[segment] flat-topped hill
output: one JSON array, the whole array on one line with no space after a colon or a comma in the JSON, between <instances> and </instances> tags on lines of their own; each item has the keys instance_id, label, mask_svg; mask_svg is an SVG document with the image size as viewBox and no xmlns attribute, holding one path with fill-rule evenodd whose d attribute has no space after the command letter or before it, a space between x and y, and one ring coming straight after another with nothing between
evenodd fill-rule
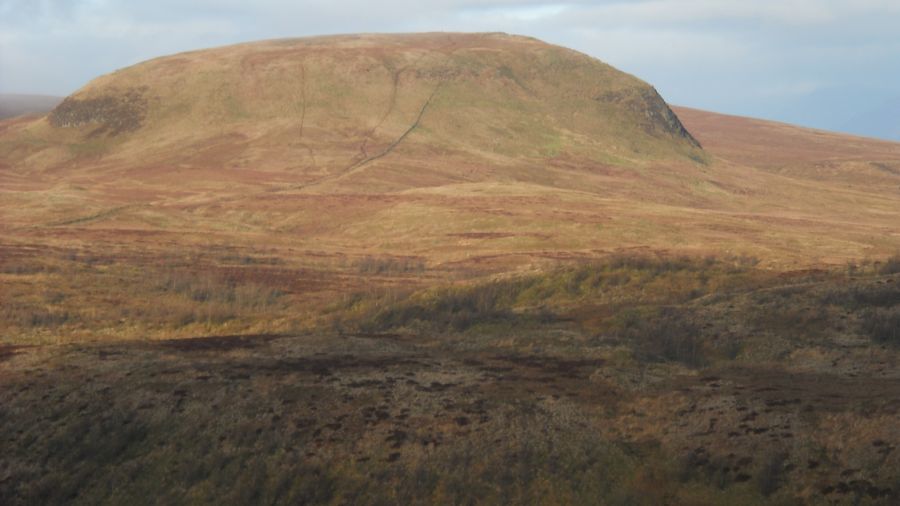
<instances>
[{"instance_id":1,"label":"flat-topped hill","mask_svg":"<svg viewBox=\"0 0 900 506\"><path fill-rule=\"evenodd\" d=\"M617 164L639 163L649 159L702 159L702 150L655 90L649 85L584 54L529 38L502 34L361 35L275 40L192 52L154 59L98 78L62 102L42 124L31 126L32 133L48 139L64 140L67 152L52 155L52 165L81 165L86 154L95 170L114 160L115 169L178 165L183 168L250 169L301 184L317 184L339 178L391 188L416 187L442 182L490 178L484 167L501 168L507 177L520 178L525 170L551 158L568 157Z\"/></svg>"},{"instance_id":2,"label":"flat-topped hill","mask_svg":"<svg viewBox=\"0 0 900 506\"><path fill-rule=\"evenodd\" d=\"M519 35L434 33L398 35L351 35L262 41L160 57L97 78L66 99L47 116L0 121L0 232L7 241L160 253L221 245L256 248L260 243L289 258L332 258L339 263L366 256L413 257L427 265L502 270L549 260L596 257L631 247L704 254L751 255L767 262L804 266L892 254L900 244L896 231L900 153L899 145L681 109L687 128L651 85L581 53Z\"/></svg>"}]
</instances>

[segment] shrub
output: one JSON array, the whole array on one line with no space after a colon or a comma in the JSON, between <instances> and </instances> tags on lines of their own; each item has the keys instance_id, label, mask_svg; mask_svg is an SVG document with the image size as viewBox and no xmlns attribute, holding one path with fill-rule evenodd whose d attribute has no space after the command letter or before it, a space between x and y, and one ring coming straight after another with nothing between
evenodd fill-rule
<instances>
[{"instance_id":1,"label":"shrub","mask_svg":"<svg viewBox=\"0 0 900 506\"><path fill-rule=\"evenodd\" d=\"M872 309L865 312L862 316L862 330L866 334L874 341L883 344L895 346L900 346L900 307L896 307L891 309Z\"/></svg>"},{"instance_id":2,"label":"shrub","mask_svg":"<svg viewBox=\"0 0 900 506\"><path fill-rule=\"evenodd\" d=\"M51 328L58 327L74 319L74 315L70 314L68 311L38 307L20 303L11 303L0 306L0 321L5 322L19 328Z\"/></svg>"},{"instance_id":3,"label":"shrub","mask_svg":"<svg viewBox=\"0 0 900 506\"><path fill-rule=\"evenodd\" d=\"M782 486L785 480L785 476L786 468L785 463L787 459L787 455L779 452L771 454L765 459L757 477L757 485L760 493L766 497L770 496Z\"/></svg>"},{"instance_id":4,"label":"shrub","mask_svg":"<svg viewBox=\"0 0 900 506\"><path fill-rule=\"evenodd\" d=\"M395 274L418 273L425 271L425 263L422 259L403 257L397 258L393 257L383 258L379 258L368 256L355 262L356 267L361 273L368 274Z\"/></svg>"},{"instance_id":5,"label":"shrub","mask_svg":"<svg viewBox=\"0 0 900 506\"><path fill-rule=\"evenodd\" d=\"M230 306L232 311L247 310L258 310L273 306L283 294L280 290L255 283L247 283L239 284L235 282L210 275L198 275L185 271L171 271L162 275L156 285L156 289L163 292L173 293L186 298L195 303L215 305L225 305Z\"/></svg>"},{"instance_id":6,"label":"shrub","mask_svg":"<svg viewBox=\"0 0 900 506\"><path fill-rule=\"evenodd\" d=\"M70 318L70 314L65 311L46 311L40 310L31 314L30 322L32 327L55 327L65 324Z\"/></svg>"},{"instance_id":7,"label":"shrub","mask_svg":"<svg viewBox=\"0 0 900 506\"><path fill-rule=\"evenodd\" d=\"M683 303L708 293L756 286L762 280L745 267L746 258L725 262L711 258L697 259L686 257L662 258L645 255L623 255L513 279L495 280L462 287L446 287L386 301L383 294L375 293L355 299L354 305L343 308L346 313L356 313L354 317L341 320L342 324L355 322L358 329L364 332L381 332L393 329L414 328L438 331L463 331L482 324L528 324L558 321L560 308L570 308L593 304L637 305ZM655 320L632 330L643 336L635 339L647 348L643 354L664 360L674 360L693 365L701 363L700 343L696 339L696 325L668 313L663 313ZM367 271L378 272L377 264L369 258L362 265Z\"/></svg>"},{"instance_id":8,"label":"shrub","mask_svg":"<svg viewBox=\"0 0 900 506\"><path fill-rule=\"evenodd\" d=\"M520 318L510 308L508 285L501 283L490 283L485 285L463 288L448 288L430 294L422 295L382 307L376 307L363 317L358 326L364 332L380 332L412 326L426 326L436 331L463 331L480 324L514 321Z\"/></svg>"},{"instance_id":9,"label":"shrub","mask_svg":"<svg viewBox=\"0 0 900 506\"><path fill-rule=\"evenodd\" d=\"M886 260L884 264L881 265L879 272L884 275L890 275L900 273L900 252L891 257Z\"/></svg>"},{"instance_id":10,"label":"shrub","mask_svg":"<svg viewBox=\"0 0 900 506\"><path fill-rule=\"evenodd\" d=\"M829 291L823 295L822 300L825 304L831 304L842 305L850 308L883 307L888 307L900 304L900 284L896 283L884 283L873 285L855 285L846 289L837 289Z\"/></svg>"},{"instance_id":11,"label":"shrub","mask_svg":"<svg viewBox=\"0 0 900 506\"><path fill-rule=\"evenodd\" d=\"M678 308L664 307L642 316L635 312L629 312L625 321L625 326L620 336L630 341L636 356L641 359L655 361L672 361L682 363L690 367L702 366L706 361L704 346L700 334L700 327L695 323L696 318L691 312Z\"/></svg>"}]
</instances>

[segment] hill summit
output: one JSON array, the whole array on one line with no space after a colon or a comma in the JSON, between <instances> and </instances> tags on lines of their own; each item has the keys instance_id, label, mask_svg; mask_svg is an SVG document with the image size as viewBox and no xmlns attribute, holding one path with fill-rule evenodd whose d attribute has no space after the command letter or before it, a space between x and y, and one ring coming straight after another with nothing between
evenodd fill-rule
<instances>
[{"instance_id":1,"label":"hill summit","mask_svg":"<svg viewBox=\"0 0 900 506\"><path fill-rule=\"evenodd\" d=\"M94 156L170 164L192 167L247 167L267 171L291 171L293 181L312 183L327 177L345 177L393 153L392 163L431 172L432 179L459 178L467 167L520 165L562 156L618 164L650 159L699 157L701 148L653 87L584 54L529 38L502 34L434 34L338 36L275 40L184 53L147 61L96 79L64 101L47 117L53 135L66 136L68 144L83 145ZM452 161L449 165L432 163L436 159Z\"/></svg>"}]
</instances>

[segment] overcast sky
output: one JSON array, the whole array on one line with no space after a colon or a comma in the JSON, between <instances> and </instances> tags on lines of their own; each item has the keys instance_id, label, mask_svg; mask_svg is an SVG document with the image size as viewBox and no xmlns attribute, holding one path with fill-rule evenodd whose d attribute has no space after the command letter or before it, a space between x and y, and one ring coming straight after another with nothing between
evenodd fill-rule
<instances>
[{"instance_id":1,"label":"overcast sky","mask_svg":"<svg viewBox=\"0 0 900 506\"><path fill-rule=\"evenodd\" d=\"M561 2L533 0L157 0L0 0L0 91L67 95L98 75L150 58L179 51L268 38L338 33L437 31L501 31L528 35L583 51L652 83L669 102L699 108L900 139L900 0L576 0Z\"/></svg>"}]
</instances>

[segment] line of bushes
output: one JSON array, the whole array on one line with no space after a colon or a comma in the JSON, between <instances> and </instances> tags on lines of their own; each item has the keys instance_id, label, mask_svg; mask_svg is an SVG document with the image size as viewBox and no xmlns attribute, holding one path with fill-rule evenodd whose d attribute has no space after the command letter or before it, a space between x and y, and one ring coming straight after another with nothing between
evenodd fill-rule
<instances>
[{"instance_id":1,"label":"line of bushes","mask_svg":"<svg viewBox=\"0 0 900 506\"><path fill-rule=\"evenodd\" d=\"M767 282L768 278L755 270L747 259L671 258L635 255L613 257L603 260L566 267L550 272L460 286L434 288L414 293L384 293L356 294L334 312L332 323L336 330L369 333L402 332L424 334L474 331L489 333L533 328L552 323L573 322L578 325L591 307L604 306L621 308L610 317L600 331L632 346L636 357L649 361L676 361L694 368L708 362L711 351L703 344L699 316L681 305L706 294L753 288ZM732 358L736 352L725 350L721 353Z\"/></svg>"},{"instance_id":2,"label":"line of bushes","mask_svg":"<svg viewBox=\"0 0 900 506\"><path fill-rule=\"evenodd\" d=\"M356 323L370 331L384 331L406 327L417 322L429 323L437 330L465 330L481 323L543 320L570 307L586 303L647 303L670 304L682 303L706 294L724 290L756 286L759 282L754 271L748 267L746 259L723 261L712 258L697 259L688 257L668 258L636 255L613 257L603 260L560 269L552 272L484 282L473 285L438 288L408 295L359 294L341 309L346 313L355 313Z\"/></svg>"},{"instance_id":3,"label":"line of bushes","mask_svg":"<svg viewBox=\"0 0 900 506\"><path fill-rule=\"evenodd\" d=\"M355 267L360 273L381 275L386 274L402 274L419 273L424 272L426 265L423 259L408 257L376 257L368 256L354 262Z\"/></svg>"},{"instance_id":4,"label":"line of bushes","mask_svg":"<svg viewBox=\"0 0 900 506\"><path fill-rule=\"evenodd\" d=\"M826 304L838 305L853 309L861 309L875 307L888 307L900 305L900 283L892 282L876 284L856 284L831 290L822 295L821 301Z\"/></svg>"},{"instance_id":5,"label":"line of bushes","mask_svg":"<svg viewBox=\"0 0 900 506\"><path fill-rule=\"evenodd\" d=\"M60 270L49 279L39 282L56 288L46 291L39 298L32 294L35 281L24 281L9 290L14 294L0 306L0 327L12 328L19 331L51 329L58 332L65 328L107 328L112 326L140 324L156 328L178 329L194 323L218 325L240 318L258 318L263 314L283 308L283 292L277 288L259 283L234 280L208 272L196 273L186 269L159 268L147 270L117 265L86 269L70 265L71 270Z\"/></svg>"},{"instance_id":6,"label":"line of bushes","mask_svg":"<svg viewBox=\"0 0 900 506\"><path fill-rule=\"evenodd\" d=\"M691 367L700 367L708 362L708 351L702 337L699 319L695 313L688 309L676 307L655 307L643 310L626 310L618 317L618 328L615 333L618 338L630 344L636 358L642 361L661 362L678 362Z\"/></svg>"},{"instance_id":7,"label":"line of bushes","mask_svg":"<svg viewBox=\"0 0 900 506\"><path fill-rule=\"evenodd\" d=\"M53 328L58 327L68 322L73 319L74 315L65 310L43 307L33 307L29 305L20 303L5 303L0 306L0 322L4 322L7 325L20 328Z\"/></svg>"},{"instance_id":8,"label":"line of bushes","mask_svg":"<svg viewBox=\"0 0 900 506\"><path fill-rule=\"evenodd\" d=\"M159 277L155 286L156 290L180 295L198 303L222 303L244 309L252 310L261 309L274 305L283 294L279 289L255 283L240 283L209 274L195 274L188 271L169 271L164 273Z\"/></svg>"},{"instance_id":9,"label":"line of bushes","mask_svg":"<svg viewBox=\"0 0 900 506\"><path fill-rule=\"evenodd\" d=\"M879 308L866 310L861 317L861 326L864 333L877 343L895 346L900 346L900 306L888 309L883 309Z\"/></svg>"}]
</instances>

